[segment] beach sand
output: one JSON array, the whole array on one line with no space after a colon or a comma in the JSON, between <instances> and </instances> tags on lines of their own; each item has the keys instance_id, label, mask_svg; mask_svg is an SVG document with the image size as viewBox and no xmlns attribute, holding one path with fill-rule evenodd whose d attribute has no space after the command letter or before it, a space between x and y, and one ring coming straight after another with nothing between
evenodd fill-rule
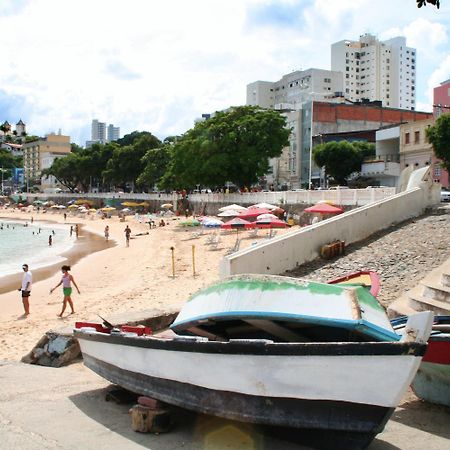
<instances>
[{"instance_id":1,"label":"beach sand","mask_svg":"<svg viewBox=\"0 0 450 450\"><path fill-rule=\"evenodd\" d=\"M81 225L80 240L84 239L84 230L102 236L106 225L110 226L110 239L116 241L117 245L91 254L77 261L81 255L68 259L67 264L72 265L72 273L81 291L81 296L74 290L72 297L77 314L58 319L62 301L62 287L52 293L48 291L60 281L61 273L56 266L41 272L39 277L50 276L42 281L34 282L30 302L30 316L22 318L23 308L20 295L15 284L9 284L14 290L0 295L0 359L18 360L32 349L34 345L46 331L85 320L98 321L97 313L105 318L117 313L154 308L160 309L180 307L191 294L219 278L219 262L236 241L236 232L232 231L227 234L221 234L221 240L216 250L212 250L206 243L207 238L214 230L205 230L203 235L196 239L192 236L199 228L177 226L179 219L167 219L168 225L150 230L148 224L136 222L133 216L128 216L126 223L120 222L116 216L105 220L74 217L69 216L66 223L77 223ZM249 237L247 231L240 231L238 236L242 239L240 249L266 238L267 230L261 230L258 237ZM17 211L0 210L0 218L30 220L31 214ZM63 213L47 214L32 214L35 220L47 220L64 223ZM127 223L132 231L130 246L126 248L124 230ZM192 248L194 244L195 250L196 277L192 275ZM175 253L175 278L172 277L171 246ZM148 235L134 236L147 231ZM278 235L286 231L278 229Z\"/></svg>"}]
</instances>

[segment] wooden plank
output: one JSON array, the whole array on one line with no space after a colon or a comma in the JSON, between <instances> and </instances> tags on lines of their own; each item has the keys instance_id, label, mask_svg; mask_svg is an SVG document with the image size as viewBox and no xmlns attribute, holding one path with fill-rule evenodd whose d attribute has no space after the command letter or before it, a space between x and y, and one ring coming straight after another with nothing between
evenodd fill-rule
<instances>
[{"instance_id":1,"label":"wooden plank","mask_svg":"<svg viewBox=\"0 0 450 450\"><path fill-rule=\"evenodd\" d=\"M309 342L310 340L305 337L298 334L269 320L262 320L258 319L252 320L244 320L248 323L255 327L265 331L277 337L289 342Z\"/></svg>"}]
</instances>

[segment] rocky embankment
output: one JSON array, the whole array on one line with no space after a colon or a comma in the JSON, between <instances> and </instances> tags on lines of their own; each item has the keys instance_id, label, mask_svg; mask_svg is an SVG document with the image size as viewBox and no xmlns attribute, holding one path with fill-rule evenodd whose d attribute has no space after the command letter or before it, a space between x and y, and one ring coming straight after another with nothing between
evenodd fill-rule
<instances>
[{"instance_id":1,"label":"rocky embankment","mask_svg":"<svg viewBox=\"0 0 450 450\"><path fill-rule=\"evenodd\" d=\"M361 270L375 270L381 277L381 289L378 298L385 307L398 298L403 292L412 288L430 271L439 266L450 257L450 214L442 215L427 215L392 226L388 229L379 232L364 241L347 246L345 255L329 260L318 259L314 261L303 265L285 275L306 278L319 281L328 281Z\"/></svg>"}]
</instances>

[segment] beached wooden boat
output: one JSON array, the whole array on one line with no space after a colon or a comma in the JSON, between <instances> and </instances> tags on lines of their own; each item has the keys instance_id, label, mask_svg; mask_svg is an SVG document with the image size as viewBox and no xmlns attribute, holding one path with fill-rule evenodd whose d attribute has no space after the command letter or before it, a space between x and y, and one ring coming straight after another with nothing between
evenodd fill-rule
<instances>
[{"instance_id":1,"label":"beached wooden boat","mask_svg":"<svg viewBox=\"0 0 450 450\"><path fill-rule=\"evenodd\" d=\"M365 448L383 427L400 401L419 365L425 350L433 313L423 312L411 317L408 326L409 330L399 342L274 342L270 340L232 340L225 342L211 341L206 338L181 336L139 336L128 331L103 332L88 326L75 330L83 355L85 365L104 378L131 391L152 397L168 403L203 413L246 422L299 429L312 440L314 448Z\"/></svg>"},{"instance_id":2,"label":"beached wooden boat","mask_svg":"<svg viewBox=\"0 0 450 450\"><path fill-rule=\"evenodd\" d=\"M171 327L176 333L197 335L220 340L234 338L264 338L287 341L398 341L398 336L394 331L382 306L363 286L332 285L295 278L265 275L241 275L228 278L196 293L187 302Z\"/></svg>"},{"instance_id":3,"label":"beached wooden boat","mask_svg":"<svg viewBox=\"0 0 450 450\"><path fill-rule=\"evenodd\" d=\"M177 335L173 333L149 336L128 328L121 330L109 330L99 325L81 324L74 332L79 341L85 365L104 378L131 391L195 411L240 421L301 430L301 436L308 436L309 444L316 448L365 448L383 427L400 401L420 363L431 328L432 312L422 312L410 317L403 336L391 336L390 331L379 325L373 327L364 324L371 334L388 336L384 341L337 342L309 341L296 330L291 330L271 321L268 328L259 323L254 329L263 330L267 328L276 339L259 338L255 339L193 336ZM326 292L316 285L315 309L326 310L332 307L326 298L330 295L338 301L338 293L347 292L346 302L355 310L355 296L347 293L360 290L371 296L365 289L326 285ZM288 294L289 298L296 299L296 291L313 290L314 286L300 281L294 289L289 281L285 287L280 277L275 277L282 290L274 289L273 282L268 281L267 290L276 296ZM263 293L263 288L246 284L238 288L241 294ZM281 317L285 317L287 307L296 308L293 300L284 304ZM362 303L363 294L357 304L371 311L371 302ZM220 299L220 290L217 285L209 293ZM221 291L226 292L232 287L226 283ZM192 302L188 302L179 315L186 317L184 310ZM268 305L272 304L270 297L263 297ZM290 318L288 323L302 324ZM330 317L324 317L325 325L330 321ZM372 316L380 323L377 313ZM262 300L257 294L256 303ZM293 339L298 332L298 341Z\"/></svg>"},{"instance_id":4,"label":"beached wooden boat","mask_svg":"<svg viewBox=\"0 0 450 450\"><path fill-rule=\"evenodd\" d=\"M432 331L428 341L428 347L417 373L412 383L412 388L418 397L428 401L434 403L450 406L450 316L435 316ZM394 328L398 330L402 330L406 323L408 317L402 317L392 320Z\"/></svg>"},{"instance_id":5,"label":"beached wooden boat","mask_svg":"<svg viewBox=\"0 0 450 450\"><path fill-rule=\"evenodd\" d=\"M355 273L354 273L329 281L328 280L328 284L339 284L356 285L360 285L366 287L374 297L377 297L380 289L380 277L376 272L372 271L360 271Z\"/></svg>"}]
</instances>

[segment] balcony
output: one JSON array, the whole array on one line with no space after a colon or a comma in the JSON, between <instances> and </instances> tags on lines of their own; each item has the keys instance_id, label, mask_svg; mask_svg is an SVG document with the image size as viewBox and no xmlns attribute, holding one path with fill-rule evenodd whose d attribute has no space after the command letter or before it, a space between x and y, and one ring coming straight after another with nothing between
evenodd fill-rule
<instances>
[{"instance_id":1,"label":"balcony","mask_svg":"<svg viewBox=\"0 0 450 450\"><path fill-rule=\"evenodd\" d=\"M371 160L363 163L361 169L361 176L382 178L389 177L400 177L400 163L396 162L381 160Z\"/></svg>"}]
</instances>

